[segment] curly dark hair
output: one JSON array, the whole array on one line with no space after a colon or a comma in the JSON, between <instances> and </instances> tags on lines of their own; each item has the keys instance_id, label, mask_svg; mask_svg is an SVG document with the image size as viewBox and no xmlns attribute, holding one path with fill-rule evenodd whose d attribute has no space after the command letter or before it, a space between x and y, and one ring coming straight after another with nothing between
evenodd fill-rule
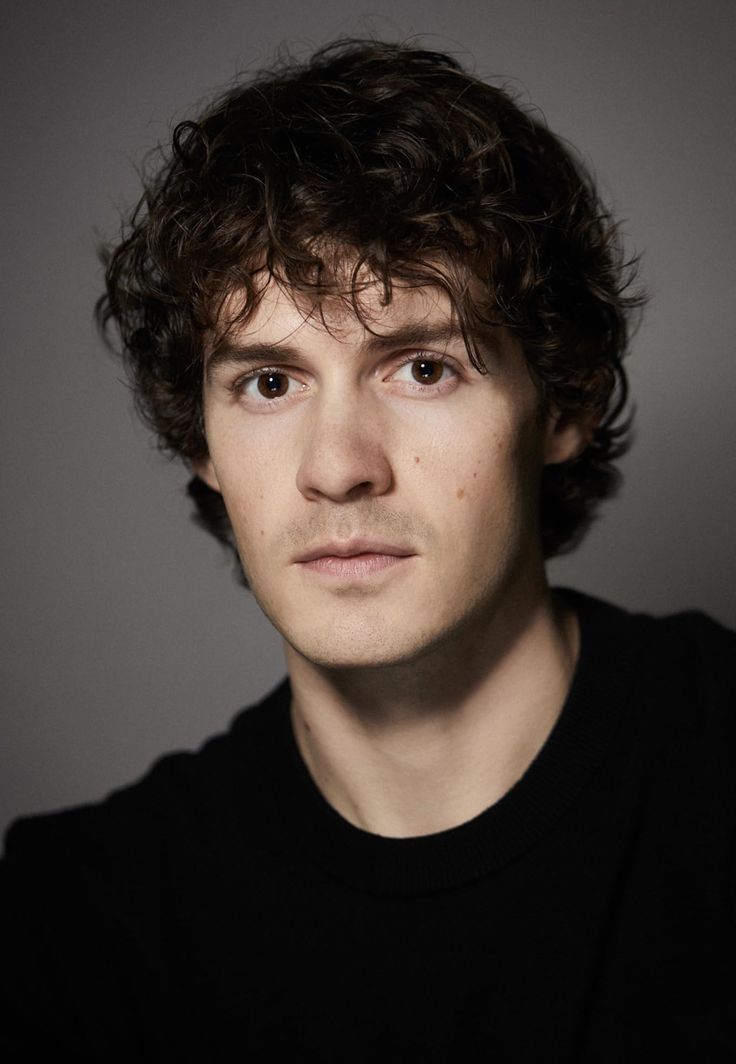
<instances>
[{"instance_id":1,"label":"curly dark hair","mask_svg":"<svg viewBox=\"0 0 736 1064\"><path fill-rule=\"evenodd\" d=\"M198 119L176 125L170 151L145 183L145 191L115 246L105 251L106 289L96 308L105 335L116 324L140 413L156 432L161 447L190 463L207 455L202 396L204 336L223 326L223 305L233 290L245 293L238 321L245 321L257 306L263 284L254 278L259 269L315 301L336 291L340 257L354 263L348 286L340 291L361 319L359 278L367 272L383 286L384 303L390 302L393 282L438 285L449 295L475 367L484 372L474 339L485 328L502 325L517 335L541 395L540 408L593 425L587 446L575 459L543 469L539 523L546 558L573 548L588 528L598 501L614 493L620 477L614 463L628 447L627 382L622 360L628 346L630 315L644 300L630 289L636 263L624 259L617 225L599 199L593 179L571 150L507 92L468 74L452 56L399 43L346 39L322 47L305 63L286 57L220 96ZM221 496L194 476L189 486L200 523L233 550L235 540ZM471 293L470 276L482 281L483 298Z\"/></svg>"}]
</instances>

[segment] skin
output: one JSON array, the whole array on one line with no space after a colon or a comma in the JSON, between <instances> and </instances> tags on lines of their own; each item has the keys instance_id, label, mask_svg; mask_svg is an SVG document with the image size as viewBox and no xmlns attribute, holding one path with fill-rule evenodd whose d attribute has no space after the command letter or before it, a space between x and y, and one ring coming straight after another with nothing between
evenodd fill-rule
<instances>
[{"instance_id":1,"label":"skin","mask_svg":"<svg viewBox=\"0 0 736 1064\"><path fill-rule=\"evenodd\" d=\"M556 602L546 582L538 526L538 484L545 463L566 461L585 443L585 427L540 416L538 393L517 342L502 328L480 344L488 374L473 368L461 337L437 336L420 345L396 334L408 326L436 331L454 323L449 299L439 288L396 288L389 306L381 306L379 288L369 284L360 301L370 316L370 332L337 298L322 303L326 322L270 280L255 313L210 352L204 390L208 458L195 465L196 473L223 495L252 592L282 636L293 693L292 722L297 743L317 786L337 811L363 830L396 837L428 834L461 824L499 799L525 771L553 727L568 691L577 656L577 618ZM295 559L314 546L359 537L373 538L411 553L395 565L368 575L316 571Z\"/></svg>"}]
</instances>

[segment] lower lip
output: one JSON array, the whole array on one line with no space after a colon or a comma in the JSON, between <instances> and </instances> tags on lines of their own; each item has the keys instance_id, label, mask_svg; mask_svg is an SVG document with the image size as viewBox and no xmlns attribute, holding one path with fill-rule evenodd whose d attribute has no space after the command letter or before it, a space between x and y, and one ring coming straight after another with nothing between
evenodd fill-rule
<instances>
[{"instance_id":1,"label":"lower lip","mask_svg":"<svg viewBox=\"0 0 736 1064\"><path fill-rule=\"evenodd\" d=\"M326 575L344 578L363 578L395 568L408 561L411 556L398 556L376 553L364 553L351 556L323 556L300 564L303 568Z\"/></svg>"}]
</instances>

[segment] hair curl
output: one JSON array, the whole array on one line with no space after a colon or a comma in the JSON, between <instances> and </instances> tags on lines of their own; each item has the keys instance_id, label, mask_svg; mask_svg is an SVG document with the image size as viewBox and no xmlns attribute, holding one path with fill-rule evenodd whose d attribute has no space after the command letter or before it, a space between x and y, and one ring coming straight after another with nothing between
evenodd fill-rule
<instances>
[{"instance_id":1,"label":"hair curl","mask_svg":"<svg viewBox=\"0 0 736 1064\"><path fill-rule=\"evenodd\" d=\"M98 321L109 339L109 325L117 326L139 411L156 432L161 447L190 463L207 455L202 406L204 335L220 326L224 299L235 290L245 294L238 320L247 320L258 304L263 285L254 278L258 268L321 305L322 296L335 293L340 256L354 264L346 294L361 321L360 278L367 273L382 283L385 303L391 301L392 283L435 284L446 291L462 327L474 365L483 372L473 338L483 329L503 324L517 335L542 397L542 407L593 425L588 445L576 459L543 469L539 523L546 558L577 546L592 520L597 502L614 493L620 478L614 463L628 447L627 378L621 361L627 350L629 315L644 299L629 292L635 264L624 259L616 224L599 199L593 179L568 147L502 90L471 76L449 55L399 44L347 39L322 47L305 64L286 58L218 98L199 119L176 125L170 152L153 173L116 246L105 251L106 291L97 304ZM221 496L195 477L189 487L201 525L234 550L234 536ZM470 293L469 277L480 279L483 297Z\"/></svg>"}]
</instances>

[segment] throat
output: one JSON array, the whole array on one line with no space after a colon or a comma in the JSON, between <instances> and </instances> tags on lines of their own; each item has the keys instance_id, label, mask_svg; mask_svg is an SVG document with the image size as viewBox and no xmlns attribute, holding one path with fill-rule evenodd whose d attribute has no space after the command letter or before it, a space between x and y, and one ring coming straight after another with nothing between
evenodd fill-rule
<instances>
[{"instance_id":1,"label":"throat","mask_svg":"<svg viewBox=\"0 0 736 1064\"><path fill-rule=\"evenodd\" d=\"M354 826L387 837L410 837L432 834L460 825L494 804L521 778L548 738L563 708L572 680L578 653L578 626L574 611L553 608L540 611L519 631L505 655L484 655L489 668L477 668L478 649L469 647L469 660L460 677L448 676L447 663L435 660L425 669L386 677L384 669L372 677L340 676L296 669L292 677L292 726L297 746L316 786L334 809Z\"/></svg>"}]
</instances>

